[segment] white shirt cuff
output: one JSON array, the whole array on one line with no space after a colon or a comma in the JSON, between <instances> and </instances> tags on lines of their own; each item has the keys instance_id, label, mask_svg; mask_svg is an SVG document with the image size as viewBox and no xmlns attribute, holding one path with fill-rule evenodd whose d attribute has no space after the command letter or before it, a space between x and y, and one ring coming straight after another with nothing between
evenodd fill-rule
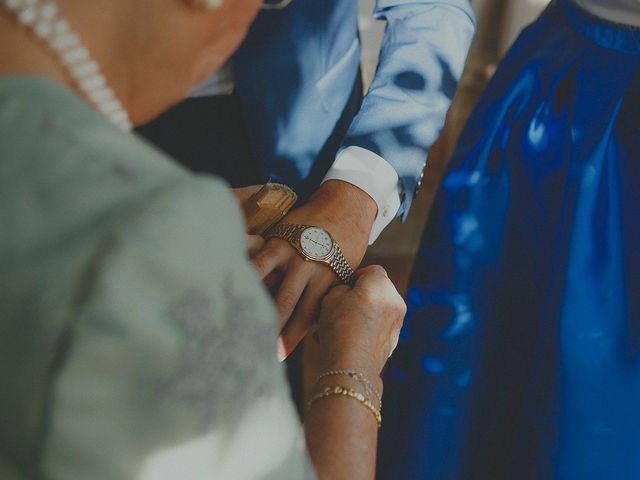
<instances>
[{"instance_id":1,"label":"white shirt cuff","mask_svg":"<svg viewBox=\"0 0 640 480\"><path fill-rule=\"evenodd\" d=\"M332 166L327 173L323 181L334 180L341 180L349 183L359 188L368 194L377 204L377 215L372 228L369 240L369 246L376 240L382 231L395 217L401 205L401 187L397 173L393 167L379 155L360 147L350 146L339 152Z\"/></svg>"},{"instance_id":2,"label":"white shirt cuff","mask_svg":"<svg viewBox=\"0 0 640 480\"><path fill-rule=\"evenodd\" d=\"M189 92L188 96L189 98L214 96L221 95L228 95L232 94L235 86L235 73L230 62L226 62L219 70L212 74Z\"/></svg>"}]
</instances>

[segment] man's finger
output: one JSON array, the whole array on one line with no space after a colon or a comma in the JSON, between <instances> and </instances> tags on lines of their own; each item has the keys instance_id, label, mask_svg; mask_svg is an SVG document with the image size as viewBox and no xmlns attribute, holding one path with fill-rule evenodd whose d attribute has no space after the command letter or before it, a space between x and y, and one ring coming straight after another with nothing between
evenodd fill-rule
<instances>
[{"instance_id":1,"label":"man's finger","mask_svg":"<svg viewBox=\"0 0 640 480\"><path fill-rule=\"evenodd\" d=\"M261 236L257 235L246 235L247 249L250 258L257 254L264 245L265 241Z\"/></svg>"},{"instance_id":2,"label":"man's finger","mask_svg":"<svg viewBox=\"0 0 640 480\"><path fill-rule=\"evenodd\" d=\"M252 259L253 265L260 279L264 279L271 272L278 267L283 267L286 263L292 254L291 250L294 248L284 241L277 239L271 239L266 244Z\"/></svg>"},{"instance_id":3,"label":"man's finger","mask_svg":"<svg viewBox=\"0 0 640 480\"><path fill-rule=\"evenodd\" d=\"M278 288L284 277L284 273L277 269L267 275L263 280L263 284L271 294L273 297L277 292Z\"/></svg>"},{"instance_id":4,"label":"man's finger","mask_svg":"<svg viewBox=\"0 0 640 480\"><path fill-rule=\"evenodd\" d=\"M278 353L281 361L285 359L294 351L296 347L304 338L311 326L311 323L303 322L296 319L287 323L278 340Z\"/></svg>"},{"instance_id":5,"label":"man's finger","mask_svg":"<svg viewBox=\"0 0 640 480\"><path fill-rule=\"evenodd\" d=\"M282 345L287 356L291 353L305 336L316 319L319 313L321 301L330 286L322 282L310 284L305 291L300 302L294 312L292 317L284 327L281 333Z\"/></svg>"},{"instance_id":6,"label":"man's finger","mask_svg":"<svg viewBox=\"0 0 640 480\"><path fill-rule=\"evenodd\" d=\"M286 324L294 311L308 283L311 273L304 263L296 268L289 268L286 273L283 281L275 296L275 302L279 315L280 329Z\"/></svg>"}]
</instances>

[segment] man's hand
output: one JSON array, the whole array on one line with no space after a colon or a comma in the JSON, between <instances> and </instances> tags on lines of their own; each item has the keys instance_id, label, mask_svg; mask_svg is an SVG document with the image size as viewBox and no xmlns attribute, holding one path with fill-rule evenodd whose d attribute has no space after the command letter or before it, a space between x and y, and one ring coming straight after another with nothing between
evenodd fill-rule
<instances>
[{"instance_id":1,"label":"man's hand","mask_svg":"<svg viewBox=\"0 0 640 480\"><path fill-rule=\"evenodd\" d=\"M262 279L267 279L267 286L273 288L272 281L278 271L285 274L274 296L279 315L281 332L280 357L285 358L304 337L317 315L321 301L328 289L339 282L337 275L324 263L308 261L301 257L294 247L282 239L272 238L253 257L254 266ZM281 222L322 227L330 233L338 244L352 268L358 267L366 251L370 232L377 213L377 207L373 199L363 191L348 183L336 179L324 183L306 204L292 211Z\"/></svg>"}]
</instances>

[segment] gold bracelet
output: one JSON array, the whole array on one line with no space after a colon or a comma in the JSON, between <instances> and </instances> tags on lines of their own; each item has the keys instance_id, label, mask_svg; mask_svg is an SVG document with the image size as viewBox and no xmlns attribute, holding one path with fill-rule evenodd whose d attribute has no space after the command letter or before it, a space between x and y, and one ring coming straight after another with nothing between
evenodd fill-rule
<instances>
[{"instance_id":1,"label":"gold bracelet","mask_svg":"<svg viewBox=\"0 0 640 480\"><path fill-rule=\"evenodd\" d=\"M336 395L349 397L358 401L372 412L377 422L378 428L380 428L382 423L382 419L380 411L374 406L372 402L361 393L353 389L341 386L336 386L334 387L327 387L310 399L307 404L307 411L309 411L313 405L321 399Z\"/></svg>"},{"instance_id":2,"label":"gold bracelet","mask_svg":"<svg viewBox=\"0 0 640 480\"><path fill-rule=\"evenodd\" d=\"M317 377L316 382L317 383L322 379L331 376L339 376L339 375L351 377L353 379L359 382L363 387L367 395L374 396L378 402L378 410L382 410L382 399L380 394L376 390L373 386L371 382L360 372L353 370L330 370L324 372Z\"/></svg>"}]
</instances>

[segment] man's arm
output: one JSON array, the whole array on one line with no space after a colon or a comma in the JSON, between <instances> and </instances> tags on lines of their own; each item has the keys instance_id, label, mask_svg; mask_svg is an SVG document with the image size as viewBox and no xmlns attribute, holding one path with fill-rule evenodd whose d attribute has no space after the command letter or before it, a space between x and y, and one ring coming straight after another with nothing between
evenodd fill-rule
<instances>
[{"instance_id":1,"label":"man's arm","mask_svg":"<svg viewBox=\"0 0 640 480\"><path fill-rule=\"evenodd\" d=\"M285 217L284 222L321 226L331 233L338 243L352 267L358 266L371 239L372 228L377 233L397 214L406 215L425 163L427 150L438 136L462 69L474 27L473 15L467 0L420 1L416 0L377 0L375 15L388 21L377 72L360 112L354 120L344 141L342 150L327 178L308 202ZM264 279L275 270L285 271L284 279L275 296L283 332L284 353L290 352L304 336L310 325L322 297L337 278L326 265L304 261L284 240L271 239L254 258L254 265ZM337 170L354 170L340 162L356 148L363 156L361 171L352 171L350 175L332 175ZM384 171L379 161L392 165L392 182L388 182L389 175L371 176L371 171ZM387 203L384 199L393 199L394 189L398 199ZM371 161L378 162L376 168L366 165ZM394 204L397 211L389 213Z\"/></svg>"},{"instance_id":2,"label":"man's arm","mask_svg":"<svg viewBox=\"0 0 640 480\"><path fill-rule=\"evenodd\" d=\"M475 19L468 0L377 0L373 17L386 20L387 26L382 43L377 71L359 112L353 121L334 164L326 178L341 179L340 170L350 169L350 175L343 179L370 193L379 208L376 223L385 223L382 227L374 225L373 233L379 233L390 220L389 210L398 204L393 194L394 181L398 182L395 189L400 198L400 206L393 212L405 218L419 184L429 149L438 137L462 71L475 26ZM393 178L379 166L381 158L392 166L398 176ZM361 173L353 170L355 163L349 158L356 154L363 168ZM368 174L363 167L368 162L371 167ZM368 152L359 151L354 147L360 147Z\"/></svg>"}]
</instances>

